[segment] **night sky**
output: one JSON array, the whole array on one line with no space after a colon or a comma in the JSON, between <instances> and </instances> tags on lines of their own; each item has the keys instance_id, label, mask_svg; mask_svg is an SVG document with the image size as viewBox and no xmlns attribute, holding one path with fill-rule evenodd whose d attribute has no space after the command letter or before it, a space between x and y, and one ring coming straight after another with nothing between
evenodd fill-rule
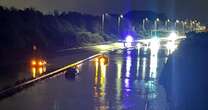
<instances>
[{"instance_id":1,"label":"night sky","mask_svg":"<svg viewBox=\"0 0 208 110\"><path fill-rule=\"evenodd\" d=\"M124 13L130 10L150 10L162 13L165 13L168 17L180 19L186 18L193 19L197 19L203 22L204 23L208 24L208 16L206 11L208 10L208 0L0 0L0 4L4 6L10 7L13 6L17 8L21 8L32 7L36 9L40 10L46 13L55 9L57 10L64 11L77 11L92 14L99 14L108 12L111 13Z\"/></svg>"}]
</instances>

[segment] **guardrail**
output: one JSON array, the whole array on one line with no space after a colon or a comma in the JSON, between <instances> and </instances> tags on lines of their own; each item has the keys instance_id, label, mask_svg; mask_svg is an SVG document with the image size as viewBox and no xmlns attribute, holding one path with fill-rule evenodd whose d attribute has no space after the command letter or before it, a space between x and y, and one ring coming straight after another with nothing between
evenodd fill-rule
<instances>
[{"instance_id":1,"label":"guardrail","mask_svg":"<svg viewBox=\"0 0 208 110\"><path fill-rule=\"evenodd\" d=\"M72 64L67 65L61 68L56 70L43 75L34 79L24 82L20 84L18 84L13 87L11 87L7 89L0 91L0 100L12 95L18 92L19 91L20 91L24 88L30 86L36 82L37 82L44 79L51 77L55 75L61 75L61 71L62 72L66 70L71 67L78 65L85 62L86 61L88 61L98 56L102 55L102 53L97 53L99 54L96 54L87 58L84 59Z\"/></svg>"}]
</instances>

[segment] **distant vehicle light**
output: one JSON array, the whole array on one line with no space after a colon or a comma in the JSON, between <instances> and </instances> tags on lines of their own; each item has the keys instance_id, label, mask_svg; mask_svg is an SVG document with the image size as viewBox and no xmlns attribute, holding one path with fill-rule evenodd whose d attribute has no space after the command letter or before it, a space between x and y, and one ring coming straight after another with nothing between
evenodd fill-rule
<instances>
[{"instance_id":1,"label":"distant vehicle light","mask_svg":"<svg viewBox=\"0 0 208 110\"><path fill-rule=\"evenodd\" d=\"M141 48L142 45L139 43L137 43L137 47L138 49Z\"/></svg>"},{"instance_id":2,"label":"distant vehicle light","mask_svg":"<svg viewBox=\"0 0 208 110\"><path fill-rule=\"evenodd\" d=\"M177 45L173 42L168 42L166 45L166 47L170 52L171 53L177 49Z\"/></svg>"},{"instance_id":3,"label":"distant vehicle light","mask_svg":"<svg viewBox=\"0 0 208 110\"><path fill-rule=\"evenodd\" d=\"M100 55L99 62L100 64L104 64L104 65L108 64L109 60L109 58L107 56L103 55L101 57Z\"/></svg>"},{"instance_id":4,"label":"distant vehicle light","mask_svg":"<svg viewBox=\"0 0 208 110\"><path fill-rule=\"evenodd\" d=\"M38 65L39 63L39 66L42 66L44 63L41 61L39 61Z\"/></svg>"},{"instance_id":5,"label":"distant vehicle light","mask_svg":"<svg viewBox=\"0 0 208 110\"><path fill-rule=\"evenodd\" d=\"M131 35L128 35L125 40L126 44L125 42L125 47L131 47L132 46L133 38Z\"/></svg>"},{"instance_id":6,"label":"distant vehicle light","mask_svg":"<svg viewBox=\"0 0 208 110\"><path fill-rule=\"evenodd\" d=\"M130 35L129 34L126 38L126 42L128 43L132 43L133 41L133 37Z\"/></svg>"},{"instance_id":7,"label":"distant vehicle light","mask_svg":"<svg viewBox=\"0 0 208 110\"><path fill-rule=\"evenodd\" d=\"M42 59L38 60L32 60L31 62L31 66L44 66L48 63L44 60L40 60Z\"/></svg>"},{"instance_id":8,"label":"distant vehicle light","mask_svg":"<svg viewBox=\"0 0 208 110\"><path fill-rule=\"evenodd\" d=\"M169 35L168 39L172 41L175 41L178 36L175 32L173 32Z\"/></svg>"},{"instance_id":9,"label":"distant vehicle light","mask_svg":"<svg viewBox=\"0 0 208 110\"><path fill-rule=\"evenodd\" d=\"M31 62L31 63L30 67L31 65L30 69L31 67L32 78L35 78L43 74L45 71L46 73L46 66L47 62L45 60L41 59L33 59ZM38 74L39 72L39 75Z\"/></svg>"},{"instance_id":10,"label":"distant vehicle light","mask_svg":"<svg viewBox=\"0 0 208 110\"><path fill-rule=\"evenodd\" d=\"M34 60L33 59L31 63L34 67L36 65L36 61Z\"/></svg>"},{"instance_id":11,"label":"distant vehicle light","mask_svg":"<svg viewBox=\"0 0 208 110\"><path fill-rule=\"evenodd\" d=\"M100 63L104 63L105 62L105 58L101 57L103 58L100 58Z\"/></svg>"}]
</instances>

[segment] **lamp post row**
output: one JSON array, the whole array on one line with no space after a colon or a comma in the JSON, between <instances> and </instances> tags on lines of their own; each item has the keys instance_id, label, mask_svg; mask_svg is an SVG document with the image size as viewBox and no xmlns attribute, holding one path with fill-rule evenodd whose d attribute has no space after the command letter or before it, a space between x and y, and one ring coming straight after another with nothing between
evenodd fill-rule
<instances>
[{"instance_id":1,"label":"lamp post row","mask_svg":"<svg viewBox=\"0 0 208 110\"><path fill-rule=\"evenodd\" d=\"M184 33L185 31L185 25L189 24L187 23L189 22L185 21L175 20L174 25L175 31L177 28L177 24L181 24L180 23L182 24L182 29ZM201 23L196 20L192 21L192 19L189 23L190 24L189 28L193 31L198 25L199 27ZM105 22L105 17L107 16L111 16L107 13L103 14L102 13L102 18L101 31L104 32ZM124 17L122 14L120 15L119 15L117 19L118 22L117 29L119 35L120 31L121 22ZM144 32L146 30L145 26L146 22L151 21L147 18L146 18L142 20L142 28ZM154 21L154 25L155 31L158 30L158 24L160 21L159 17L158 19L157 17ZM168 18L165 22L166 31L167 30L169 30L169 28L168 24L173 22L169 19Z\"/></svg>"}]
</instances>

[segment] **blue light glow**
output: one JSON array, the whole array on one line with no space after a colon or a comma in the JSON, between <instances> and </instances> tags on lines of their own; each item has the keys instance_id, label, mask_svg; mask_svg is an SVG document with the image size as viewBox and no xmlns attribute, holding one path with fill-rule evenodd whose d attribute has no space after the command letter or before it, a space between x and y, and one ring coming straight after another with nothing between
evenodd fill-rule
<instances>
[{"instance_id":1,"label":"blue light glow","mask_svg":"<svg viewBox=\"0 0 208 110\"><path fill-rule=\"evenodd\" d=\"M126 77L129 78L130 76L131 64L132 62L131 63L131 59L132 61L131 56L127 56L126 63Z\"/></svg>"},{"instance_id":2,"label":"blue light glow","mask_svg":"<svg viewBox=\"0 0 208 110\"><path fill-rule=\"evenodd\" d=\"M126 40L125 38L126 46L127 47L131 47L133 41L133 37L131 35L127 35Z\"/></svg>"},{"instance_id":3,"label":"blue light glow","mask_svg":"<svg viewBox=\"0 0 208 110\"><path fill-rule=\"evenodd\" d=\"M130 35L129 34L126 38L126 42L128 43L132 43L133 41L133 37Z\"/></svg>"}]
</instances>

